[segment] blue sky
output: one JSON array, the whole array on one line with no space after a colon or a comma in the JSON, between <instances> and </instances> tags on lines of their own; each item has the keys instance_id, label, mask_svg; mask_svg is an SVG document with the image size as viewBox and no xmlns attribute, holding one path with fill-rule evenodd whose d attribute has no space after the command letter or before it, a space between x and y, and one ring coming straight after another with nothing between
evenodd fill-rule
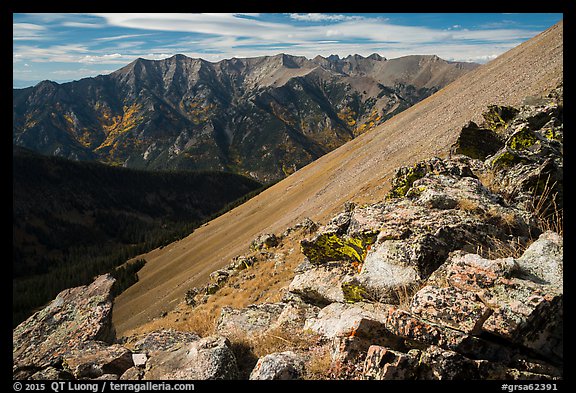
<instances>
[{"instance_id":1,"label":"blue sky","mask_svg":"<svg viewBox=\"0 0 576 393\"><path fill-rule=\"evenodd\" d=\"M375 52L389 59L414 54L435 54L447 60L485 63L546 29L562 19L562 14L517 13L503 14L450 13L446 14L424 13L363 14L339 13L245 13L190 14L182 13L135 14L117 13L108 14L43 13L39 14L13 14L13 71L14 87L29 86L46 79L62 82L109 73L140 57L148 59L164 59L177 53L214 62L233 57L251 57L284 53L312 58L318 54L325 56L336 54L342 57L352 54L367 56Z\"/></svg>"}]
</instances>

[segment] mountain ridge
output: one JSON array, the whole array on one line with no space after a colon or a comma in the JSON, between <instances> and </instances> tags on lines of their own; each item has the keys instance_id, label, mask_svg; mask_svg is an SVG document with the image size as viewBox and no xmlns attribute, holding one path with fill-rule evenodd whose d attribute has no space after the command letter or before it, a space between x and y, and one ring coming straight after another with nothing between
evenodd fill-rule
<instances>
[{"instance_id":1,"label":"mountain ridge","mask_svg":"<svg viewBox=\"0 0 576 393\"><path fill-rule=\"evenodd\" d=\"M110 74L62 84L44 81L32 88L14 90L14 116L13 143L47 154L82 160L98 160L110 164L143 169L205 169L235 172L266 182L278 180L410 106L477 66L471 63L453 63L428 55L417 55L388 60L379 56L364 57L357 55L341 59L336 57L308 59L304 57L280 54L243 59L235 58L214 62L178 55L162 60L137 59Z\"/></svg>"}]
</instances>

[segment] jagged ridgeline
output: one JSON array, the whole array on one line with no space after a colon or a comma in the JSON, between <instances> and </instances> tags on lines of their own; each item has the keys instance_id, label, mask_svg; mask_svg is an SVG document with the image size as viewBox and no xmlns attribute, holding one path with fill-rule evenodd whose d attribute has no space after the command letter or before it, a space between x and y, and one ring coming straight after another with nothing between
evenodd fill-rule
<instances>
[{"instance_id":1,"label":"jagged ridgeline","mask_svg":"<svg viewBox=\"0 0 576 393\"><path fill-rule=\"evenodd\" d=\"M408 56L391 60L373 54L367 58L357 55L341 59L337 56L307 58L282 54L253 58L236 58L213 63L180 55L157 61L139 59L110 74L63 84L44 81L34 87L14 90L14 116L13 143L42 153L81 160L94 159L111 164L135 168L158 169L172 168L202 170L223 170L250 176L262 182L279 180L432 94L477 66L472 63L449 62L434 56Z\"/></svg>"},{"instance_id":2,"label":"jagged ridgeline","mask_svg":"<svg viewBox=\"0 0 576 393\"><path fill-rule=\"evenodd\" d=\"M95 275L104 273L123 263L130 257L176 240L190 233L199 225L231 206L240 198L247 197L260 190L262 184L243 176L220 172L175 172L143 171L112 167L95 163L75 162L60 158L43 156L14 147L13 158L13 307L14 324L19 323L37 307L43 305L63 289L88 283Z\"/></svg>"}]
</instances>

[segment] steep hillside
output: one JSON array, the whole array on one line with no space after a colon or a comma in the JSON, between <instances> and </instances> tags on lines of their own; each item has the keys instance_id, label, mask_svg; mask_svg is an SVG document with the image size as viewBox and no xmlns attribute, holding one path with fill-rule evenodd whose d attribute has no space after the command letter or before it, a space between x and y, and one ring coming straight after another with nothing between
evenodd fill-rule
<instances>
[{"instance_id":1,"label":"steep hillside","mask_svg":"<svg viewBox=\"0 0 576 393\"><path fill-rule=\"evenodd\" d=\"M113 321L119 335L144 323L175 307L183 298L187 290L205 283L210 273L228 264L232 258L245 252L252 240L262 233L279 233L308 216L322 224L342 208L343 202L352 201L360 204L381 199L390 188L389 182L398 167L436 156L446 156L450 147L456 140L463 125L472 120L479 122L488 104L517 105L528 95L544 95L561 83L563 76L563 23L561 22L541 34L460 78L435 94L298 171L241 206L212 221L189 236L162 249L155 250L145 255L148 264L140 271L140 281L117 298L114 305Z\"/></svg>"},{"instance_id":2,"label":"steep hillside","mask_svg":"<svg viewBox=\"0 0 576 393\"><path fill-rule=\"evenodd\" d=\"M62 289L88 282L95 275L109 270L134 255L168 243L185 235L237 199L261 187L256 181L235 174L210 172L152 172L110 167L102 164L76 162L56 157L46 157L15 147L13 155L13 301L14 323L18 323L34 309L49 300Z\"/></svg>"},{"instance_id":3,"label":"steep hillside","mask_svg":"<svg viewBox=\"0 0 576 393\"><path fill-rule=\"evenodd\" d=\"M268 182L282 178L416 103L477 66L477 64L447 62L435 56L411 56L388 60L379 56L317 57L313 60L282 54L274 56L224 60L214 63L179 55L157 61L139 59L110 74L63 84L45 81L32 88L14 90L14 114L13 143L46 154L82 160L98 160L109 164L148 169L170 168L231 171Z\"/></svg>"}]
</instances>

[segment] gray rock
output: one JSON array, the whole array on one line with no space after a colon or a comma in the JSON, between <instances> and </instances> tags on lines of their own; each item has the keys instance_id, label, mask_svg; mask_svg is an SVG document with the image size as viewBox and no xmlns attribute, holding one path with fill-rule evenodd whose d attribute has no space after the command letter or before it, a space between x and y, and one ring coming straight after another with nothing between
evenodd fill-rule
<instances>
[{"instance_id":1,"label":"gray rock","mask_svg":"<svg viewBox=\"0 0 576 393\"><path fill-rule=\"evenodd\" d=\"M132 359L134 366L139 367L145 367L148 357L145 353L133 353L132 355Z\"/></svg>"},{"instance_id":2,"label":"gray rock","mask_svg":"<svg viewBox=\"0 0 576 393\"><path fill-rule=\"evenodd\" d=\"M107 274L97 277L91 285L67 289L60 292L54 300L16 327L13 331L13 371L15 379L26 378L32 373L60 362L64 354L75 349L80 348L87 342L95 340L110 342L115 338L111 323L112 300L111 289L115 280L111 275Z\"/></svg>"},{"instance_id":3,"label":"gray rock","mask_svg":"<svg viewBox=\"0 0 576 393\"><path fill-rule=\"evenodd\" d=\"M475 293L452 287L448 287L440 288L432 285L428 285L422 289L413 297L410 309L412 313L426 320L434 322L463 332L469 334L478 335L482 330L482 326L486 319L492 314L493 310L480 301L477 297Z\"/></svg>"},{"instance_id":4,"label":"gray rock","mask_svg":"<svg viewBox=\"0 0 576 393\"><path fill-rule=\"evenodd\" d=\"M352 359L363 353L373 344L403 348L403 339L390 332L383 321L386 308L381 309L373 305L362 303L351 304L333 303L321 310L316 317L306 321L304 329L314 332L331 341L331 354L333 361L342 362Z\"/></svg>"},{"instance_id":5,"label":"gray rock","mask_svg":"<svg viewBox=\"0 0 576 393\"><path fill-rule=\"evenodd\" d=\"M148 360L143 378L145 380L193 380L234 379L238 378L238 370L235 357L230 347L230 342L225 337L217 336L212 336L182 345L179 349L168 351L158 351Z\"/></svg>"},{"instance_id":6,"label":"gray rock","mask_svg":"<svg viewBox=\"0 0 576 393\"><path fill-rule=\"evenodd\" d=\"M341 287L342 280L352 271L346 262L330 263L309 269L301 273L296 275L290 284L288 290L293 293L298 295L303 299L308 302L315 305L324 306L334 302L345 302L343 291Z\"/></svg>"},{"instance_id":7,"label":"gray rock","mask_svg":"<svg viewBox=\"0 0 576 393\"><path fill-rule=\"evenodd\" d=\"M304 371L304 358L301 356L291 351L286 351L284 352L269 354L259 359L256 365L252 371L249 378L251 380L296 380L302 378Z\"/></svg>"},{"instance_id":8,"label":"gray rock","mask_svg":"<svg viewBox=\"0 0 576 393\"><path fill-rule=\"evenodd\" d=\"M411 306L412 313L426 320L473 335L488 332L509 341L512 346L518 344L525 346L554 362L559 362L563 357L562 346L563 340L562 327L563 315L562 311L563 297L561 274L562 268L562 251L558 237L551 233L546 233L517 260L510 258L488 260L477 255L460 252L453 253L447 262L430 277L428 284L414 296ZM549 266L549 270L545 270L542 266Z\"/></svg>"},{"instance_id":9,"label":"gray rock","mask_svg":"<svg viewBox=\"0 0 576 393\"><path fill-rule=\"evenodd\" d=\"M376 345L373 345L368 348L363 370L363 378L369 380L408 380L417 379L418 375L419 359L419 351L415 350L408 354L392 350L388 348Z\"/></svg>"},{"instance_id":10,"label":"gray rock","mask_svg":"<svg viewBox=\"0 0 576 393\"><path fill-rule=\"evenodd\" d=\"M109 345L102 342L92 341L84 344L83 346L73 350L63 356L63 367L68 371L77 379L94 379L111 374L115 375L117 379L128 369L134 366L131 351L117 344Z\"/></svg>"},{"instance_id":11,"label":"gray rock","mask_svg":"<svg viewBox=\"0 0 576 393\"><path fill-rule=\"evenodd\" d=\"M223 307L217 323L216 330L219 334L227 336L250 335L266 332L277 320L285 307L285 303L264 303L266 304L250 305L243 309L236 309L229 307Z\"/></svg>"},{"instance_id":12,"label":"gray rock","mask_svg":"<svg viewBox=\"0 0 576 393\"><path fill-rule=\"evenodd\" d=\"M554 232L548 231L544 233L533 243L529 247L517 261L519 271L517 274L518 277L545 284L555 286L561 289L563 288L563 238Z\"/></svg>"},{"instance_id":13,"label":"gray rock","mask_svg":"<svg viewBox=\"0 0 576 393\"><path fill-rule=\"evenodd\" d=\"M150 353L156 351L167 351L177 349L182 345L196 341L200 339L200 336L195 333L178 331L171 329L166 329L164 330L156 331L144 334L140 336L134 345L134 352Z\"/></svg>"},{"instance_id":14,"label":"gray rock","mask_svg":"<svg viewBox=\"0 0 576 393\"><path fill-rule=\"evenodd\" d=\"M279 244L279 239L273 234L262 234L252 241L250 248L252 250L261 250L270 248L275 247Z\"/></svg>"},{"instance_id":15,"label":"gray rock","mask_svg":"<svg viewBox=\"0 0 576 393\"><path fill-rule=\"evenodd\" d=\"M320 310L320 307L300 301L292 301L287 304L271 327L271 329L278 329L296 334L297 334L303 330L306 320L311 318L315 318Z\"/></svg>"}]
</instances>

